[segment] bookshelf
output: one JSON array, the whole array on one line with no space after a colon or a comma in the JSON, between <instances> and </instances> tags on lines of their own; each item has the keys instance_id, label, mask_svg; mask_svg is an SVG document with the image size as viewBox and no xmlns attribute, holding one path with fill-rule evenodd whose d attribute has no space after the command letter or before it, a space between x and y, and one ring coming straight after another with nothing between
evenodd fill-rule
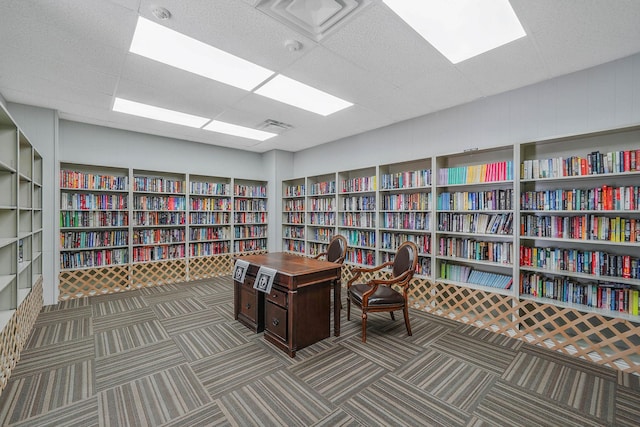
<instances>
[{"instance_id":1,"label":"bookshelf","mask_svg":"<svg viewBox=\"0 0 640 427\"><path fill-rule=\"evenodd\" d=\"M232 199L231 178L210 177L195 175L190 175L189 180L189 257L194 258L230 253L232 236L231 225Z\"/></svg>"},{"instance_id":2,"label":"bookshelf","mask_svg":"<svg viewBox=\"0 0 640 427\"><path fill-rule=\"evenodd\" d=\"M638 321L638 295L640 288L640 131L636 129L624 129L581 136L562 138L521 145L520 153L520 236L519 297L524 300L557 305L595 313Z\"/></svg>"},{"instance_id":3,"label":"bookshelf","mask_svg":"<svg viewBox=\"0 0 640 427\"><path fill-rule=\"evenodd\" d=\"M354 264L374 267L377 263L376 254L376 226L377 206L376 202L377 188L377 177L376 166L357 170L338 172L339 183L338 204L338 232L346 238L348 243L348 248L345 261Z\"/></svg>"},{"instance_id":4,"label":"bookshelf","mask_svg":"<svg viewBox=\"0 0 640 427\"><path fill-rule=\"evenodd\" d=\"M234 195L233 199L234 209L233 217L234 231L234 241L233 239L234 252L245 252L262 251L267 250L267 226L268 222L267 203L267 189L266 182L262 181L242 180L234 180Z\"/></svg>"},{"instance_id":5,"label":"bookshelf","mask_svg":"<svg viewBox=\"0 0 640 427\"><path fill-rule=\"evenodd\" d=\"M306 200L307 218L307 225L306 244L308 249L307 254L310 256L315 256L326 251L329 243L336 233L337 217L337 200L336 173L307 177L307 196Z\"/></svg>"},{"instance_id":6,"label":"bookshelf","mask_svg":"<svg viewBox=\"0 0 640 427\"><path fill-rule=\"evenodd\" d=\"M282 198L282 211L283 209L282 223L283 251L298 254L306 254L305 235L305 179L301 178L285 181L283 181Z\"/></svg>"},{"instance_id":7,"label":"bookshelf","mask_svg":"<svg viewBox=\"0 0 640 427\"><path fill-rule=\"evenodd\" d=\"M413 241L418 246L419 256L416 271L417 275L428 278L432 278L432 250L433 246L432 237L433 226L432 217L432 184L431 159L417 160L419 161L383 165L379 166L379 219L378 223L380 262L391 261L399 246L406 241Z\"/></svg>"}]
</instances>

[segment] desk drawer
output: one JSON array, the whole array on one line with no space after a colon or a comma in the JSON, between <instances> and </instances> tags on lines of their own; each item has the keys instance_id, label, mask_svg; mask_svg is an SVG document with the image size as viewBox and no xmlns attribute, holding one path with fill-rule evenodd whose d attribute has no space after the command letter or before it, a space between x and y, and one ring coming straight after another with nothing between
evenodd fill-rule
<instances>
[{"instance_id":1,"label":"desk drawer","mask_svg":"<svg viewBox=\"0 0 640 427\"><path fill-rule=\"evenodd\" d=\"M256 291L248 286L244 285L240 287L239 308L240 313L253 322L256 323L258 319L258 301L256 297Z\"/></svg>"},{"instance_id":2,"label":"desk drawer","mask_svg":"<svg viewBox=\"0 0 640 427\"><path fill-rule=\"evenodd\" d=\"M271 292L268 294L266 296L267 301L271 302L280 306L284 308L288 308L287 299L287 292L285 292L272 288Z\"/></svg>"},{"instance_id":3,"label":"desk drawer","mask_svg":"<svg viewBox=\"0 0 640 427\"><path fill-rule=\"evenodd\" d=\"M284 342L287 342L287 310L272 303L268 302L266 303L265 318L265 329L272 333Z\"/></svg>"}]
</instances>

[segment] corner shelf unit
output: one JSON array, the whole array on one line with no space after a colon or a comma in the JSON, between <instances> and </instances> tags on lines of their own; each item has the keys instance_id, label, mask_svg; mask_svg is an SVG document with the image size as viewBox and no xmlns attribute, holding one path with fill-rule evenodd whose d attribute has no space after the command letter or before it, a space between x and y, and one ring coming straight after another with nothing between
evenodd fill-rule
<instances>
[{"instance_id":1,"label":"corner shelf unit","mask_svg":"<svg viewBox=\"0 0 640 427\"><path fill-rule=\"evenodd\" d=\"M199 279L227 274L230 270L231 254L238 252L264 251L267 247L266 183L222 177L67 163L60 163L60 212L59 279L60 299L114 292L126 289Z\"/></svg>"}]
</instances>

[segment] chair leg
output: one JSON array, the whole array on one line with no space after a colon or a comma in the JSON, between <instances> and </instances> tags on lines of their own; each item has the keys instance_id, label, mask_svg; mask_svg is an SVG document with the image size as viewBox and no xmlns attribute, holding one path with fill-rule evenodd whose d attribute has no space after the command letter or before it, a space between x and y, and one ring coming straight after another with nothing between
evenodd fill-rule
<instances>
[{"instance_id":1,"label":"chair leg","mask_svg":"<svg viewBox=\"0 0 640 427\"><path fill-rule=\"evenodd\" d=\"M395 320L394 312L392 311L390 312L391 320Z\"/></svg>"},{"instance_id":2,"label":"chair leg","mask_svg":"<svg viewBox=\"0 0 640 427\"><path fill-rule=\"evenodd\" d=\"M365 343L366 343L366 328L367 316L366 312L363 311L362 316L362 342Z\"/></svg>"},{"instance_id":3,"label":"chair leg","mask_svg":"<svg viewBox=\"0 0 640 427\"><path fill-rule=\"evenodd\" d=\"M405 323L409 337L410 336L412 335L409 319L408 307L406 305L403 310L404 314Z\"/></svg>"},{"instance_id":4,"label":"chair leg","mask_svg":"<svg viewBox=\"0 0 640 427\"><path fill-rule=\"evenodd\" d=\"M346 299L347 303L347 320L350 320L350 318L351 304L350 299L348 294Z\"/></svg>"}]
</instances>

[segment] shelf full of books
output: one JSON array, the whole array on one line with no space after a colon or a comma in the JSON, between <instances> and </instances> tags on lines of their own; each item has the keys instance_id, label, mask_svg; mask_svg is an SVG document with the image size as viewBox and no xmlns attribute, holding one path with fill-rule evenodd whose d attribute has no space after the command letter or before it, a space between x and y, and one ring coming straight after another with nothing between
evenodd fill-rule
<instances>
[{"instance_id":1,"label":"shelf full of books","mask_svg":"<svg viewBox=\"0 0 640 427\"><path fill-rule=\"evenodd\" d=\"M336 235L337 217L337 198L336 173L307 177L306 182L307 195L306 200L306 241L307 255L314 256L327 251L329 241Z\"/></svg>"},{"instance_id":2,"label":"shelf full of books","mask_svg":"<svg viewBox=\"0 0 640 427\"><path fill-rule=\"evenodd\" d=\"M283 181L282 196L282 246L284 251L299 254L306 254L305 228L306 215L305 210L305 199L306 193L305 178L301 178L291 180Z\"/></svg>"}]
</instances>

